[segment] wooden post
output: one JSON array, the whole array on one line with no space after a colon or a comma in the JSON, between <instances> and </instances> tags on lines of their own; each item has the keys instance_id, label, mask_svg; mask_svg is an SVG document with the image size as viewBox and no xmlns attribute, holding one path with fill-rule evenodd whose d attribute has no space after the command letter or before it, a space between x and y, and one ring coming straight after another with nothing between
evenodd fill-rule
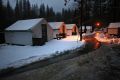
<instances>
[{"instance_id":1,"label":"wooden post","mask_svg":"<svg viewBox=\"0 0 120 80\"><path fill-rule=\"evenodd\" d=\"M82 41L82 27L83 21L82 23L83 17L83 11L82 13L83 9L83 0L81 0L81 8L78 8L81 10L79 10L81 14L80 27L80 41Z\"/></svg>"}]
</instances>

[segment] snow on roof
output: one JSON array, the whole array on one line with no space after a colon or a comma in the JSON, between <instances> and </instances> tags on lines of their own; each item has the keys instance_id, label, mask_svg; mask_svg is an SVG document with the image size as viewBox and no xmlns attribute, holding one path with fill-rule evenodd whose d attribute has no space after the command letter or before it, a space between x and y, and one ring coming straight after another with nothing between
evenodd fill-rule
<instances>
[{"instance_id":1,"label":"snow on roof","mask_svg":"<svg viewBox=\"0 0 120 80\"><path fill-rule=\"evenodd\" d=\"M76 24L66 24L66 28L68 29L72 29Z\"/></svg>"},{"instance_id":2,"label":"snow on roof","mask_svg":"<svg viewBox=\"0 0 120 80\"><path fill-rule=\"evenodd\" d=\"M118 23L110 23L108 28L116 28L120 27L120 22L116 22Z\"/></svg>"},{"instance_id":3,"label":"snow on roof","mask_svg":"<svg viewBox=\"0 0 120 80\"><path fill-rule=\"evenodd\" d=\"M33 19L23 20L19 20L17 21L13 24L7 28L5 29L8 30L29 30L30 29L39 23L43 18L39 18L37 19Z\"/></svg>"},{"instance_id":4,"label":"snow on roof","mask_svg":"<svg viewBox=\"0 0 120 80\"><path fill-rule=\"evenodd\" d=\"M59 29L60 27L64 22L49 22L49 23L53 30L54 29Z\"/></svg>"}]
</instances>

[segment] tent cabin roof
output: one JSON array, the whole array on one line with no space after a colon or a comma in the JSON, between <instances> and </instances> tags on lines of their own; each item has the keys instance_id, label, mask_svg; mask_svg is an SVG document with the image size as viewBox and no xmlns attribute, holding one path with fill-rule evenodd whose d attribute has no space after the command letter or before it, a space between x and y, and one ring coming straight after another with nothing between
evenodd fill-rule
<instances>
[{"instance_id":1,"label":"tent cabin roof","mask_svg":"<svg viewBox=\"0 0 120 80\"><path fill-rule=\"evenodd\" d=\"M63 22L49 22L49 24L52 28L53 29L58 29L65 23Z\"/></svg>"},{"instance_id":2,"label":"tent cabin roof","mask_svg":"<svg viewBox=\"0 0 120 80\"><path fill-rule=\"evenodd\" d=\"M37 18L39 19L34 19L20 20L16 21L16 22L4 30L9 31L25 31L30 30L34 27L45 18Z\"/></svg>"},{"instance_id":3,"label":"tent cabin roof","mask_svg":"<svg viewBox=\"0 0 120 80\"><path fill-rule=\"evenodd\" d=\"M108 27L109 28L120 28L120 22L115 22L117 23L110 23Z\"/></svg>"},{"instance_id":4,"label":"tent cabin roof","mask_svg":"<svg viewBox=\"0 0 120 80\"><path fill-rule=\"evenodd\" d=\"M73 29L74 26L76 26L76 24L66 24L66 28L69 29Z\"/></svg>"}]
</instances>

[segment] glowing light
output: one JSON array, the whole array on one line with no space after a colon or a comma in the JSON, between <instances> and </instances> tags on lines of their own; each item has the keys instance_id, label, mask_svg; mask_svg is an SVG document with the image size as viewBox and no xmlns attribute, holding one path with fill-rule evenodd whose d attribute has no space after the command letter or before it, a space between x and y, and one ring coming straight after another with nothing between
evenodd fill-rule
<instances>
[{"instance_id":1,"label":"glowing light","mask_svg":"<svg viewBox=\"0 0 120 80\"><path fill-rule=\"evenodd\" d=\"M83 38L82 41L82 42L86 42Z\"/></svg>"},{"instance_id":2,"label":"glowing light","mask_svg":"<svg viewBox=\"0 0 120 80\"><path fill-rule=\"evenodd\" d=\"M97 32L96 35L97 36L99 36L101 34Z\"/></svg>"},{"instance_id":3,"label":"glowing light","mask_svg":"<svg viewBox=\"0 0 120 80\"><path fill-rule=\"evenodd\" d=\"M100 23L98 22L97 21L96 26L100 26Z\"/></svg>"}]
</instances>

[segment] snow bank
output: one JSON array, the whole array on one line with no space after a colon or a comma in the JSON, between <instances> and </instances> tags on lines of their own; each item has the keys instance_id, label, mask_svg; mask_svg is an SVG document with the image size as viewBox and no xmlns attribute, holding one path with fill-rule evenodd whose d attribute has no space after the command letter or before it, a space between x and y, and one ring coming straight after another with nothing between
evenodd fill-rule
<instances>
[{"instance_id":1,"label":"snow bank","mask_svg":"<svg viewBox=\"0 0 120 80\"><path fill-rule=\"evenodd\" d=\"M107 36L103 33L96 33L95 37L98 41L107 43L120 44L120 38L111 38L105 37Z\"/></svg>"},{"instance_id":2,"label":"snow bank","mask_svg":"<svg viewBox=\"0 0 120 80\"><path fill-rule=\"evenodd\" d=\"M95 37L98 41L103 42L110 43L112 41L106 37L104 33L96 33Z\"/></svg>"},{"instance_id":3,"label":"snow bank","mask_svg":"<svg viewBox=\"0 0 120 80\"><path fill-rule=\"evenodd\" d=\"M55 54L57 52L63 52L67 50L70 50L75 49L79 47L82 47L84 44L84 42L82 42L78 41L78 36L70 36L66 38L61 40L52 40L48 42L43 46L24 46L8 45L1 45L0 48L0 69L6 68L9 67L19 67L32 62L36 61L41 60L47 57L51 57L51 55Z\"/></svg>"}]
</instances>

